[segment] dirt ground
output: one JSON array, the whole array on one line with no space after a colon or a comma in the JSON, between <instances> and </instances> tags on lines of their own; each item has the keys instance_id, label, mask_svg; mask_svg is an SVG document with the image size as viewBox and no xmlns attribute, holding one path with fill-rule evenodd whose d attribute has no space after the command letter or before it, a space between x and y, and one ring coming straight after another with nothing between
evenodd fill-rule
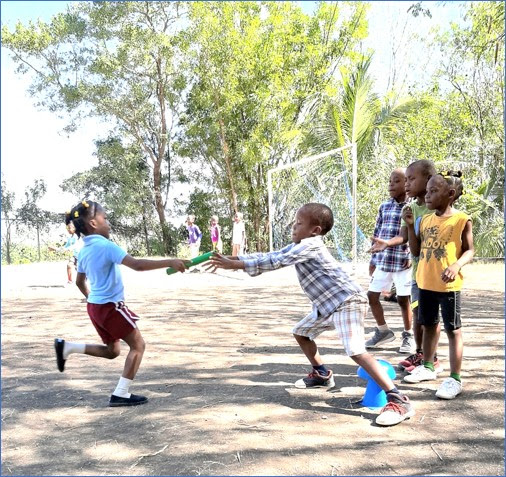
<instances>
[{"instance_id":1,"label":"dirt ground","mask_svg":"<svg viewBox=\"0 0 506 477\"><path fill-rule=\"evenodd\" d=\"M466 268L466 288L463 294L464 343L463 394L453 401L442 401L433 396L439 382L406 384L399 371L395 381L414 403L417 415L393 428L382 428L373 423L378 412L357 404L364 392L366 383L356 376L357 367L345 354L332 332L317 340L322 354L335 373L336 387L330 390L298 390L291 384L310 370L290 332L293 324L309 310L309 303L298 286L293 267L252 278L241 272L195 273L167 276L163 270L139 273L122 267L128 306L142 317L139 324L147 345L145 356L131 391L149 396L148 404L131 408L108 408L108 399L122 370L127 348L123 343L122 356L112 361L73 354L67 362L64 374L57 371L53 347L55 336L78 342L98 342L78 289L65 286L65 262L2 267L2 475L464 475L504 475L504 265L471 265ZM396 303L384 303L387 320L399 338L403 327ZM373 354L397 365L399 339ZM438 354L448 369L448 340L442 335ZM366 269L362 266L357 269L359 281L367 287ZM371 314L366 321L366 333L374 330Z\"/></svg>"}]
</instances>

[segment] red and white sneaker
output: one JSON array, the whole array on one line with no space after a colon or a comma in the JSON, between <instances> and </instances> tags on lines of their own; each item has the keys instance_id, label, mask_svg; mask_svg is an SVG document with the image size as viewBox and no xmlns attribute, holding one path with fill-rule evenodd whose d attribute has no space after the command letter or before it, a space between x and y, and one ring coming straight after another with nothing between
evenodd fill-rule
<instances>
[{"instance_id":1,"label":"red and white sneaker","mask_svg":"<svg viewBox=\"0 0 506 477\"><path fill-rule=\"evenodd\" d=\"M393 426L415 415L415 411L412 406L408 397L407 396L393 393L387 393L387 400L388 402L376 419L376 424L383 426Z\"/></svg>"},{"instance_id":2,"label":"red and white sneaker","mask_svg":"<svg viewBox=\"0 0 506 477\"><path fill-rule=\"evenodd\" d=\"M408 368L413 368L421 364L423 359L423 354L420 352L416 352L398 363L398 369L402 370L406 370Z\"/></svg>"}]
</instances>

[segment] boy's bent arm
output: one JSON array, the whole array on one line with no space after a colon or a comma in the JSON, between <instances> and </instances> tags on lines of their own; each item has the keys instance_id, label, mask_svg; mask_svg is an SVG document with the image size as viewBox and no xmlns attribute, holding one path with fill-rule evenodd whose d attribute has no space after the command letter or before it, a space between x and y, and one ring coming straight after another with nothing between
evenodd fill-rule
<instances>
[{"instance_id":1,"label":"boy's bent arm","mask_svg":"<svg viewBox=\"0 0 506 477\"><path fill-rule=\"evenodd\" d=\"M420 237L417 236L415 232L414 224L408 224L407 231L408 229L408 239L409 247L411 252L414 257L418 257L420 254L421 245L421 241Z\"/></svg>"},{"instance_id":2,"label":"boy's bent arm","mask_svg":"<svg viewBox=\"0 0 506 477\"><path fill-rule=\"evenodd\" d=\"M456 262L451 265L444 270L441 276L442 280L446 283L454 281L461 268L465 265L471 261L474 255L474 248L472 230L472 224L469 219L466 224L462 233L462 252L463 252Z\"/></svg>"},{"instance_id":3,"label":"boy's bent arm","mask_svg":"<svg viewBox=\"0 0 506 477\"><path fill-rule=\"evenodd\" d=\"M175 259L163 259L159 260L145 259L137 259L128 254L124 258L121 263L126 266L136 271L146 271L164 268L172 267L178 271L183 272L186 270L186 266L189 266L191 262L187 260Z\"/></svg>"}]
</instances>

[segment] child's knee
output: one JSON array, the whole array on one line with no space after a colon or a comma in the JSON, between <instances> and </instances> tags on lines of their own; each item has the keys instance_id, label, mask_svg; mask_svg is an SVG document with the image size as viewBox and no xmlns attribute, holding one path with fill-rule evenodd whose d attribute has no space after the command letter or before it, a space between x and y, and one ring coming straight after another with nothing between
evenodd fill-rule
<instances>
[{"instance_id":1,"label":"child's knee","mask_svg":"<svg viewBox=\"0 0 506 477\"><path fill-rule=\"evenodd\" d=\"M106 358L111 360L117 358L120 354L121 348L119 342L115 342L115 343L108 345L107 350Z\"/></svg>"},{"instance_id":2,"label":"child's knee","mask_svg":"<svg viewBox=\"0 0 506 477\"><path fill-rule=\"evenodd\" d=\"M304 342L311 341L310 338L294 333L293 334L293 335L296 341L299 342Z\"/></svg>"},{"instance_id":3,"label":"child's knee","mask_svg":"<svg viewBox=\"0 0 506 477\"><path fill-rule=\"evenodd\" d=\"M379 296L380 298L380 293L376 292L368 291L367 294L369 305L374 305L380 303Z\"/></svg>"}]
</instances>

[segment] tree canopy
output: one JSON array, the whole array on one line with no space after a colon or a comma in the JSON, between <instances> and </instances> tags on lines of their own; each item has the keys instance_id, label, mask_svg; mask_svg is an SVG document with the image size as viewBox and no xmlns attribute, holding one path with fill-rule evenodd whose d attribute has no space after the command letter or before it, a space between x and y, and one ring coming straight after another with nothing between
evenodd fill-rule
<instances>
[{"instance_id":1,"label":"tree canopy","mask_svg":"<svg viewBox=\"0 0 506 477\"><path fill-rule=\"evenodd\" d=\"M368 36L367 2L319 2L313 14L307 14L294 2L142 2L75 2L49 22L18 23L13 30L2 26L3 46L11 52L19 73L31 75L31 93L41 106L67 119L70 133L85 115L103 119L108 136L96 139L98 165L65 181L62 188L100 200L110 210L118 232L128 236L136 252L174 254L182 231L170 222L171 216L193 212L204 227L212 210L231 217L236 210L245 213L251 250L265 250L268 244L267 175L268 169L356 141L359 155L359 222L362 229L371 234L378 205L384 198L390 169L424 157L434 161L438 169L462 168L467 192L460 203L474 218L478 255L503 256L504 99L504 5L501 1L464 4L465 18L445 31L433 32L426 40L427 51L439 51L441 60L428 84L413 84L404 95L395 89L380 97L369 69L375 52L363 48L362 41ZM410 15L430 17L432 13L418 2L409 7Z\"/></svg>"}]
</instances>

